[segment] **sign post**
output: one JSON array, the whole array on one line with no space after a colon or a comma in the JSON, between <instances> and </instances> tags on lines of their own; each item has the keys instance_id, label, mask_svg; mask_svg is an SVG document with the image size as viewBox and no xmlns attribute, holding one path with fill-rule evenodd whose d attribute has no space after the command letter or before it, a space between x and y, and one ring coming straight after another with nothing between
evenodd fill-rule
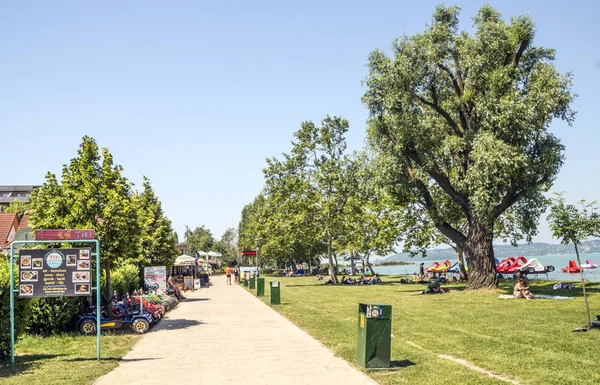
<instances>
[{"instance_id":1,"label":"sign post","mask_svg":"<svg viewBox=\"0 0 600 385\"><path fill-rule=\"evenodd\" d=\"M10 314L11 336L11 363L15 362L14 351L15 345L14 294L18 293L19 297L52 296L76 296L89 295L92 290L96 290L97 355L97 360L101 359L101 346L100 319L101 315L100 270L100 242L96 239L94 230L36 230L36 241L15 241L11 243L10 262ZM95 245L95 254L89 248L75 249L55 249L19 250L19 289L14 288L14 257L15 245L28 245L58 243L89 243ZM91 255L96 257L96 277L95 286L91 288Z\"/></svg>"}]
</instances>

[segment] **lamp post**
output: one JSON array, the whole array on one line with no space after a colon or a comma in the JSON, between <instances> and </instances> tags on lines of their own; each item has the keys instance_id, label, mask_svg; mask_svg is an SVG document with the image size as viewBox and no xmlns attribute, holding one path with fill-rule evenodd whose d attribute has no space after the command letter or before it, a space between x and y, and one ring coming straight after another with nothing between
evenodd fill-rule
<instances>
[{"instance_id":1,"label":"lamp post","mask_svg":"<svg viewBox=\"0 0 600 385\"><path fill-rule=\"evenodd\" d=\"M256 259L257 277L259 276L259 248L260 244L259 239L257 236L255 239L256 253L255 257Z\"/></svg>"}]
</instances>

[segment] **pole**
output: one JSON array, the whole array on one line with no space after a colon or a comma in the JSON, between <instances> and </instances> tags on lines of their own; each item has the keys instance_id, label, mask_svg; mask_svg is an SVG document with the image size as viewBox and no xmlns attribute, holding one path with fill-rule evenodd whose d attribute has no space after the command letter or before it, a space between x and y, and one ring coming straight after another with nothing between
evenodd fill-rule
<instances>
[{"instance_id":1,"label":"pole","mask_svg":"<svg viewBox=\"0 0 600 385\"><path fill-rule=\"evenodd\" d=\"M581 279L583 291L585 305L586 309L587 323L588 330L591 329L591 320L589 306L588 299L586 291L585 280L584 276L583 269L580 268ZM581 267L581 263L577 245L577 243L574 243L576 254L578 265L580 267Z\"/></svg>"},{"instance_id":2,"label":"pole","mask_svg":"<svg viewBox=\"0 0 600 385\"><path fill-rule=\"evenodd\" d=\"M100 245L98 240L95 240L96 250L96 312L97 344L97 360L101 360L101 312L100 273ZM111 306L110 302L107 306Z\"/></svg>"},{"instance_id":3,"label":"pole","mask_svg":"<svg viewBox=\"0 0 600 385\"><path fill-rule=\"evenodd\" d=\"M14 334L15 323L14 318L14 258L14 241L11 245L10 264L10 320L11 334L10 332L11 338L11 362L14 366L15 361L14 354L15 337Z\"/></svg>"}]
</instances>

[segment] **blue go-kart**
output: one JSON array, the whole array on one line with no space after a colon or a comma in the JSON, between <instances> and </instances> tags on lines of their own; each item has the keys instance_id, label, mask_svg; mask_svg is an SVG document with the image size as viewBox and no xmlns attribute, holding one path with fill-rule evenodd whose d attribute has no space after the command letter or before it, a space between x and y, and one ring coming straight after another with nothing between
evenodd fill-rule
<instances>
[{"instance_id":1,"label":"blue go-kart","mask_svg":"<svg viewBox=\"0 0 600 385\"><path fill-rule=\"evenodd\" d=\"M120 328L125 325L130 326L133 332L137 334L144 334L149 330L153 320L152 315L148 312L144 311L143 306L138 309L128 309L123 303L119 302L113 308L113 312L117 315L109 319L104 311L101 313L100 326L101 330L106 329L115 329ZM78 324L79 330L85 335L91 335L96 334L97 330L96 321L96 314L94 310L92 313L86 314L79 317Z\"/></svg>"}]
</instances>

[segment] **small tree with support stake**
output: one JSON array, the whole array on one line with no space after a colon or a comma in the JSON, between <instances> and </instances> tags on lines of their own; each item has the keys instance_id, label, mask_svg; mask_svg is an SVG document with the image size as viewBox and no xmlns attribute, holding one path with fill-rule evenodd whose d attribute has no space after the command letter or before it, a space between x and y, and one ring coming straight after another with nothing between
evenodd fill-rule
<instances>
[{"instance_id":1,"label":"small tree with support stake","mask_svg":"<svg viewBox=\"0 0 600 385\"><path fill-rule=\"evenodd\" d=\"M566 244L573 243L575 249L578 265L581 266L578 245L588 237L600 235L600 216L597 212L596 202L588 203L584 200L580 201L581 211L574 205L566 204L566 201L562 194L556 194L556 197L551 199L552 203L550 213L547 218L549 222L554 238L561 239L561 243ZM591 328L591 320L583 270L580 270L587 318L588 328Z\"/></svg>"}]
</instances>

